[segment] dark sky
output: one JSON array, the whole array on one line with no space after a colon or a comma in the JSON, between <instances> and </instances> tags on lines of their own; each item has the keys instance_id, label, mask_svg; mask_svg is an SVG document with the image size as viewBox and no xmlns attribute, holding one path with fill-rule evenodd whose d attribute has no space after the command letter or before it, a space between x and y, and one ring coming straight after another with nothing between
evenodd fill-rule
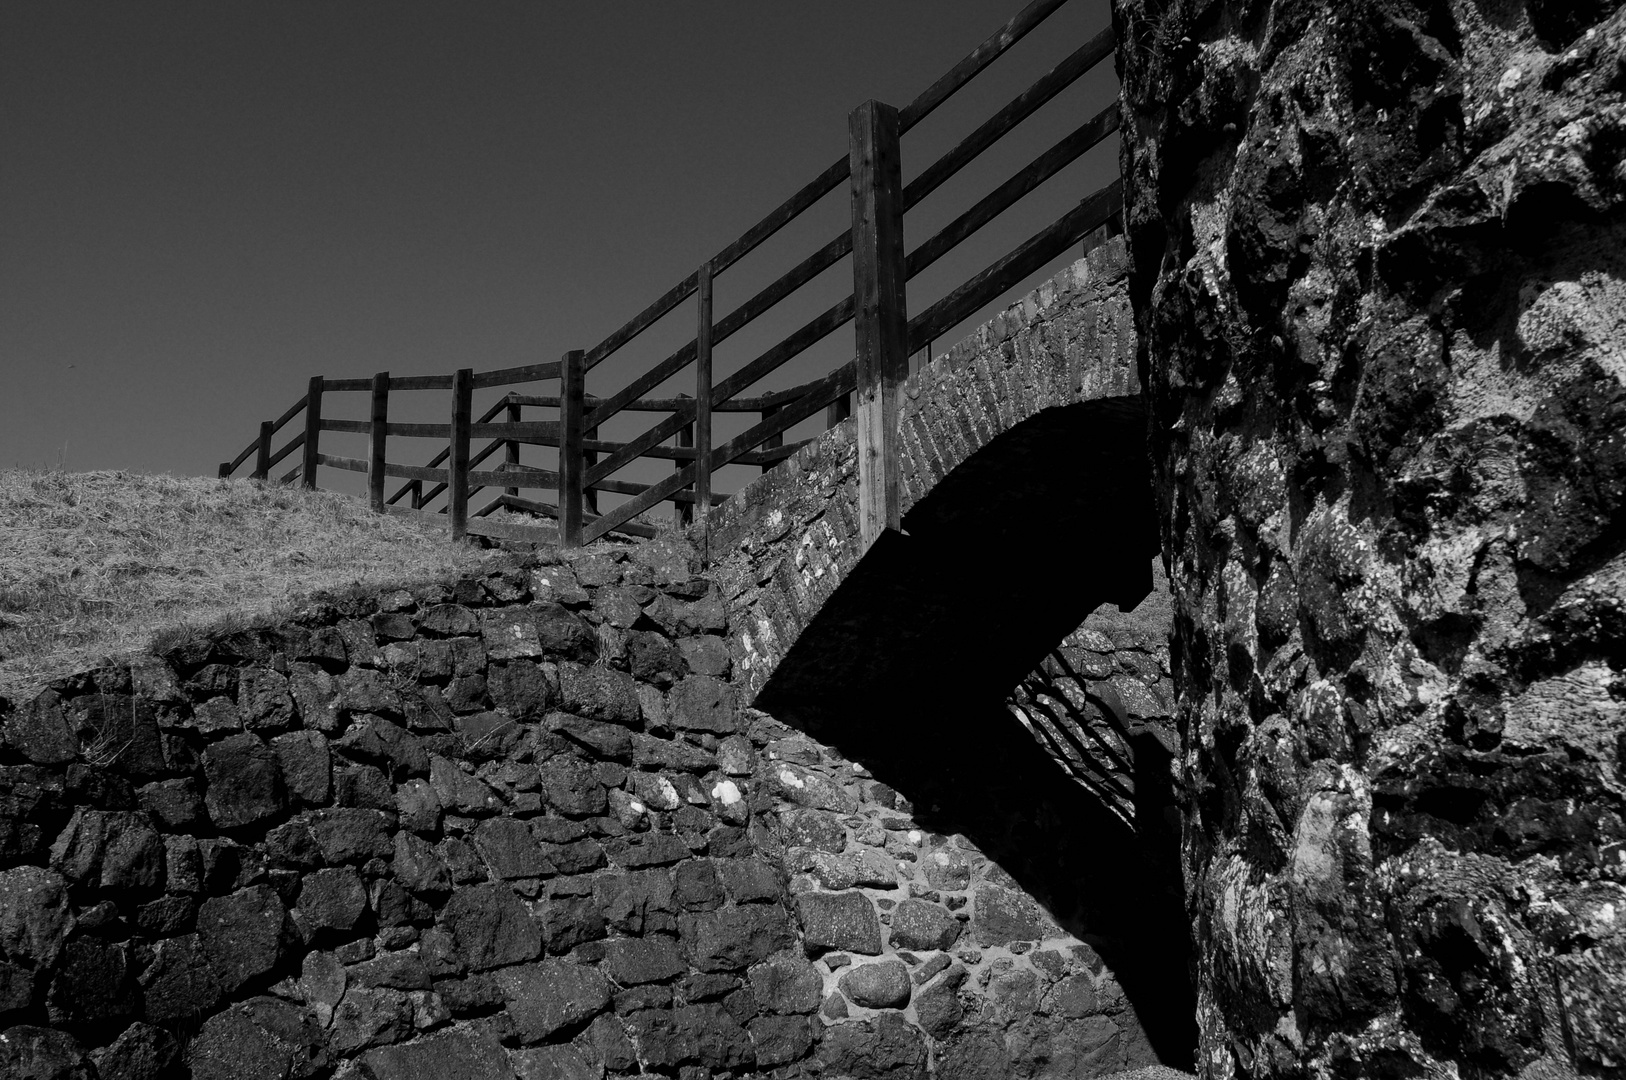
<instances>
[{"instance_id":1,"label":"dark sky","mask_svg":"<svg viewBox=\"0 0 1626 1080\"><path fill-rule=\"evenodd\" d=\"M901 107L1014 13L1019 1L614 3L51 3L0 4L0 466L211 473L302 393L308 375L421 374L539 362L594 344L845 152L847 111L871 96ZM1103 0L1075 0L904 140L904 176L911 175L1109 21ZM1117 85L1106 62L906 220L909 248L1113 98ZM915 312L1116 175L1115 138L1034 194L942 269L910 283ZM719 315L846 226L846 187L717 282ZM770 323L719 348L719 373L739 365L851 289L846 260ZM691 305L589 376L589 392L608 393L694 331ZM849 328L759 390L818 376L852 351ZM445 394L426 394L392 412L396 418L443 419ZM391 458L426 459L435 447L392 440ZM364 418L361 395L329 412Z\"/></svg>"}]
</instances>

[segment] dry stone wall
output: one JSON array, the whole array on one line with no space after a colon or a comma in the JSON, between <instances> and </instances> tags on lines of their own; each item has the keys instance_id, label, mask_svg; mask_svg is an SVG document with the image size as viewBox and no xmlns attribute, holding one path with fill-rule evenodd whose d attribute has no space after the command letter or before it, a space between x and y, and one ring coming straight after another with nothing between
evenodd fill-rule
<instances>
[{"instance_id":1,"label":"dry stone wall","mask_svg":"<svg viewBox=\"0 0 1626 1080\"><path fill-rule=\"evenodd\" d=\"M1070 933L966 836L923 828L906 798L833 750L740 703L722 594L681 547L595 548L565 565L507 564L480 578L316 602L291 622L190 641L159 657L63 679L30 703L0 703L0 1076L104 1078L585 1078L653 1073L686 1077L988 1075L1095 1076L1155 1060L1119 982L1090 941Z\"/></svg>"}]
</instances>

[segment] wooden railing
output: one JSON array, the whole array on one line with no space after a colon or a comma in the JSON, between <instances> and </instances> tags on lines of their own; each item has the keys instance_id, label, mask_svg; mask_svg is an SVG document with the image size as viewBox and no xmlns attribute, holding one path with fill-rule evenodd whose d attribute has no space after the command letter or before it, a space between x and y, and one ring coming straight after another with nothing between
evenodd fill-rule
<instances>
[{"instance_id":1,"label":"wooden railing","mask_svg":"<svg viewBox=\"0 0 1626 1080\"><path fill-rule=\"evenodd\" d=\"M898 524L894 400L914 354L1083 239L1117 228L1122 204L1120 181L1090 195L1055 221L910 319L904 284L1118 128L1116 104L1092 116L914 249L904 251L904 214L1114 50L1110 28L1086 42L907 183L901 183L901 137L1067 1L1035 0L902 110L870 100L849 117L849 152L594 348L566 353L560 361L497 370L399 378L382 371L369 379L311 379L306 395L276 420L261 423L258 437L219 471L226 478L253 456L253 477L269 481L278 465L300 451L300 464L278 479L314 488L320 466L365 473L371 505L377 511L423 512L442 495L451 533L584 544L613 530L650 537L656 530L634 519L662 502L674 503L680 521L702 520L716 501L711 475L729 463L771 468L804 444L781 441L788 430L825 409L830 424L856 411L860 469L861 524L866 540ZM726 315L713 318L713 280L846 181L852 193L852 225ZM851 253L855 291L741 367L713 381L712 350ZM694 338L608 396L586 394L586 375L685 301L696 303ZM748 398L743 393L849 321L854 322L854 359L804 385ZM411 390L450 391L450 423L394 423L389 420L391 393ZM427 464L414 467L385 460L389 436L433 439L446 444ZM556 394L510 392L478 416L471 415L473 390L557 380ZM333 393L370 393L368 420L333 419L324 414L324 400ZM631 439L599 439L600 427L624 413L660 413L661 419ZM320 453L323 431L368 435L366 459ZM628 464L649 457L677 462L671 475L650 484L615 478ZM758 421L716 446L711 419L716 412L754 413ZM480 520L499 507L555 518L558 530ZM520 464L522 444L557 447L559 465L551 470ZM648 397L690 367L694 372L694 396ZM469 498L487 487L503 490L470 518ZM273 450L276 435L303 413L303 430ZM619 505L599 511L598 493L627 496ZM554 410L556 420L525 420L527 408ZM521 495L530 491L553 491L553 503ZM386 497L387 477L407 482ZM479 468L501 449L504 459L495 467Z\"/></svg>"}]
</instances>

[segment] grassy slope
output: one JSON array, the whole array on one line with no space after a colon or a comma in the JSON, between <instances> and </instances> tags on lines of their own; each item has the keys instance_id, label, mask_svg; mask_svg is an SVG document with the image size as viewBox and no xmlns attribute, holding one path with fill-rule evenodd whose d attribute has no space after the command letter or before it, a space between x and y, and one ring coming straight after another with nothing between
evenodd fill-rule
<instances>
[{"instance_id":1,"label":"grassy slope","mask_svg":"<svg viewBox=\"0 0 1626 1080\"><path fill-rule=\"evenodd\" d=\"M49 680L100 664L105 658L145 649L157 633L208 626L228 617L255 618L287 609L296 597L319 590L453 575L479 565L490 553L448 542L444 528L372 513L356 498L245 481L103 472L0 470L0 696L26 700Z\"/></svg>"}]
</instances>

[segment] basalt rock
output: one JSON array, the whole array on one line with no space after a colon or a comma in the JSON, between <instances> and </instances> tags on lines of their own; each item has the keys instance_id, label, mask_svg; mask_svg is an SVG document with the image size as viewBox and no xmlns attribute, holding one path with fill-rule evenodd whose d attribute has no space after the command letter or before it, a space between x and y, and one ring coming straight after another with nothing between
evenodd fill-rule
<instances>
[{"instance_id":1,"label":"basalt rock","mask_svg":"<svg viewBox=\"0 0 1626 1080\"><path fill-rule=\"evenodd\" d=\"M1621 593L1626 580L1626 424L1619 313L1626 302L1626 127L1621 123L1626 12L1618 3L1419 4L1404 0L1338 4L1115 1L1127 135L1122 150L1140 367L1150 400L1153 473L1174 609L1173 672L1181 733L1185 871L1197 962L1201 1066L1210 1076L1620 1074L1626 1051L1618 999L1626 983L1626 924L1592 917L1598 891L1622 888Z\"/></svg>"}]
</instances>

